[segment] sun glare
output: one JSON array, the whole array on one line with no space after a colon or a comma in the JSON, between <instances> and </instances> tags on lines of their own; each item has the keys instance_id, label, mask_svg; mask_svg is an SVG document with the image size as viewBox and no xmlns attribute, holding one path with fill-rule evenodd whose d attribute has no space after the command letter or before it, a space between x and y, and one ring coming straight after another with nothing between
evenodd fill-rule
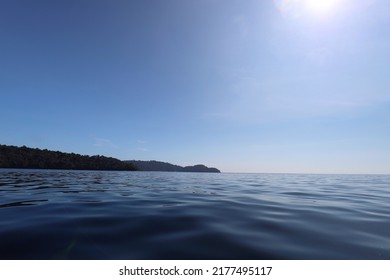
<instances>
[{"instance_id":1,"label":"sun glare","mask_svg":"<svg viewBox=\"0 0 390 280\"><path fill-rule=\"evenodd\" d=\"M308 12L313 13L320 15L322 15L330 13L335 9L339 1L340 0L306 0L305 3L304 3Z\"/></svg>"},{"instance_id":2,"label":"sun glare","mask_svg":"<svg viewBox=\"0 0 390 280\"><path fill-rule=\"evenodd\" d=\"M282 13L285 16L292 18L298 18L306 16L313 17L326 17L330 16L335 13L337 13L337 11L341 6L341 2L344 0L274 0L277 7Z\"/></svg>"}]
</instances>

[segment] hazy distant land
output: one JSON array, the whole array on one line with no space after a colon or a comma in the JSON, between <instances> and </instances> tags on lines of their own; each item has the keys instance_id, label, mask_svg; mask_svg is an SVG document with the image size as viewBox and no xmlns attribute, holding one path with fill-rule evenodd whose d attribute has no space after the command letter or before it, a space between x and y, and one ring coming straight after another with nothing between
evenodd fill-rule
<instances>
[{"instance_id":1,"label":"hazy distant land","mask_svg":"<svg viewBox=\"0 0 390 280\"><path fill-rule=\"evenodd\" d=\"M221 173L219 172L221 171L216 168L211 167L211 168L201 164L196 165L192 166L186 166L184 167L164 162L151 160L153 161L147 161L132 160L128 161L124 161L135 165L139 171L156 171L179 172L202 172L217 173Z\"/></svg>"},{"instance_id":2,"label":"hazy distant land","mask_svg":"<svg viewBox=\"0 0 390 280\"><path fill-rule=\"evenodd\" d=\"M130 171L163 171L186 172L210 172L219 173L220 171L215 168L209 168L203 165L198 165L182 167L168 163L155 161L142 161L132 160L122 161L115 158L98 155L91 156L72 153L66 153L58 151L52 151L45 149L31 148L24 146L20 147L14 146L0 145L0 168L15 168L38 169L56 169L79 170L107 170Z\"/></svg>"}]
</instances>

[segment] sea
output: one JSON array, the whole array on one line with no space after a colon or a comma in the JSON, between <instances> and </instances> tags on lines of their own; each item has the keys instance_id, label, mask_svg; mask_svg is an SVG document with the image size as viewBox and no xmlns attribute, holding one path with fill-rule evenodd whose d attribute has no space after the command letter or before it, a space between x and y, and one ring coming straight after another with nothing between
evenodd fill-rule
<instances>
[{"instance_id":1,"label":"sea","mask_svg":"<svg viewBox=\"0 0 390 280\"><path fill-rule=\"evenodd\" d=\"M100 260L208 260L221 259L342 260L390 260L390 175L334 175L201 173L98 171L36 170L0 169L0 260L49 260L53 259Z\"/></svg>"}]
</instances>

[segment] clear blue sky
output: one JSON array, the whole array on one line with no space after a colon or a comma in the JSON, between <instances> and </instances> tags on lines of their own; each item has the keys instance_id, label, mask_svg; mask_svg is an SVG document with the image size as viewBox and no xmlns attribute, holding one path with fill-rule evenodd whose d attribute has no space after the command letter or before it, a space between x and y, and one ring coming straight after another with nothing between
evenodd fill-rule
<instances>
[{"instance_id":1,"label":"clear blue sky","mask_svg":"<svg viewBox=\"0 0 390 280\"><path fill-rule=\"evenodd\" d=\"M125 159L160 160L182 165L201 163L217 167L226 172L383 173L390 173L390 0L195 0L46 0L0 0L0 144L35 147L90 155L99 154Z\"/></svg>"}]
</instances>

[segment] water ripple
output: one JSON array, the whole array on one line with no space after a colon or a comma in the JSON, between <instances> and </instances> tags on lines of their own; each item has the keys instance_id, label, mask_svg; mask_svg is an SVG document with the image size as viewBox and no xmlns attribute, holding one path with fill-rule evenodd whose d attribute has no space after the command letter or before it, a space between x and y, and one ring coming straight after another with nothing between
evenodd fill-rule
<instances>
[{"instance_id":1,"label":"water ripple","mask_svg":"<svg viewBox=\"0 0 390 280\"><path fill-rule=\"evenodd\" d=\"M0 259L7 259L390 259L390 176L277 174L214 174L135 172L28 170L5 170L0 170Z\"/></svg>"}]
</instances>

